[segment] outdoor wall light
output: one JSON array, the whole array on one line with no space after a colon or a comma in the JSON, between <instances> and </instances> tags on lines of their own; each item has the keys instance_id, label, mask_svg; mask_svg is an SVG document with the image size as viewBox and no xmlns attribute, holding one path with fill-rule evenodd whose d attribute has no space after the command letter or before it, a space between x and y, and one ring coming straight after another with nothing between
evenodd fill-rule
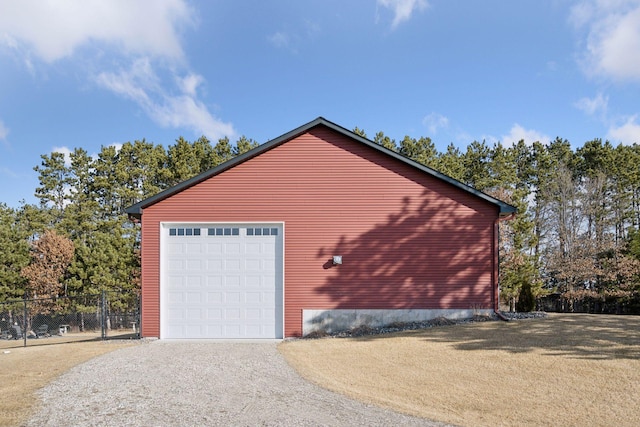
<instances>
[{"instance_id":1,"label":"outdoor wall light","mask_svg":"<svg viewBox=\"0 0 640 427\"><path fill-rule=\"evenodd\" d=\"M332 258L333 265L341 265L342 263L342 256L340 255L334 255Z\"/></svg>"}]
</instances>

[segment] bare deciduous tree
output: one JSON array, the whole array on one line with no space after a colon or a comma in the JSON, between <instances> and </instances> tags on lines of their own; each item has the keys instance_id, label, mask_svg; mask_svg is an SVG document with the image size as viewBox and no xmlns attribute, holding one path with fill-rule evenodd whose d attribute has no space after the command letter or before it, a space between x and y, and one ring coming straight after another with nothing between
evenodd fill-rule
<instances>
[{"instance_id":1,"label":"bare deciduous tree","mask_svg":"<svg viewBox=\"0 0 640 427\"><path fill-rule=\"evenodd\" d=\"M74 252L74 245L72 241L65 237L60 235L54 230L47 230L36 240L32 242L30 250L31 260L30 264L23 268L21 273L27 280L27 295L32 298L51 298L61 296L64 292L62 281L65 273L73 258ZM41 312L46 312L50 304L46 304L41 307Z\"/></svg>"}]
</instances>

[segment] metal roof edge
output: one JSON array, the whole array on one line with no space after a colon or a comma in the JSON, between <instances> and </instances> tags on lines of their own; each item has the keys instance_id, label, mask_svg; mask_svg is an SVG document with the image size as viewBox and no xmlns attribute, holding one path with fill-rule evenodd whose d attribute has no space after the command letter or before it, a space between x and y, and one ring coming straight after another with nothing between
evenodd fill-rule
<instances>
[{"instance_id":1,"label":"metal roof edge","mask_svg":"<svg viewBox=\"0 0 640 427\"><path fill-rule=\"evenodd\" d=\"M384 147L320 116L315 119L255 148L213 168L141 201L125 209L126 214L140 219L143 209L195 185L209 178L261 154L319 125L323 125L337 132L355 140L405 163L489 202L496 205L500 208L500 216L506 216L517 212L517 208L461 182L438 171Z\"/></svg>"}]
</instances>

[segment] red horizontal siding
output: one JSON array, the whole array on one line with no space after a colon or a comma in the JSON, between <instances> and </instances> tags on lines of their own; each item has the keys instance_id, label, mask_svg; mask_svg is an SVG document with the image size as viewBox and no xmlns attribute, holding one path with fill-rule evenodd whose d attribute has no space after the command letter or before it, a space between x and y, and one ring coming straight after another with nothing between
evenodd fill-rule
<instances>
[{"instance_id":1,"label":"red horizontal siding","mask_svg":"<svg viewBox=\"0 0 640 427\"><path fill-rule=\"evenodd\" d=\"M301 309L362 308L464 308L493 306L493 223L497 216L497 207L449 184L411 167L402 162L325 128L319 127L144 210L142 243L143 271L143 336L159 336L159 225L160 221L235 222L285 222L285 337L301 334ZM343 266L331 267L329 261L333 255L343 255Z\"/></svg>"},{"instance_id":2,"label":"red horizontal siding","mask_svg":"<svg viewBox=\"0 0 640 427\"><path fill-rule=\"evenodd\" d=\"M142 304L141 311L141 335L144 337L160 337L159 270L160 261L159 226L151 227L143 215L141 249L142 253L141 266L142 272L141 295Z\"/></svg>"}]
</instances>

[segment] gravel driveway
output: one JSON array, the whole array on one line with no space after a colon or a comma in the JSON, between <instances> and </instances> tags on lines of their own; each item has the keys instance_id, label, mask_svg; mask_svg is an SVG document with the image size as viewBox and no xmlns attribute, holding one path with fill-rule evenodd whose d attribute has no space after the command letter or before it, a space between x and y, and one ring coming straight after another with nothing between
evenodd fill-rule
<instances>
[{"instance_id":1,"label":"gravel driveway","mask_svg":"<svg viewBox=\"0 0 640 427\"><path fill-rule=\"evenodd\" d=\"M442 425L392 412L381 408L361 403L318 387L299 377L278 352L276 343L188 342L156 341L114 351L77 366L41 390L36 412L26 426L204 426L228 425L233 426L437 426Z\"/></svg>"}]
</instances>

